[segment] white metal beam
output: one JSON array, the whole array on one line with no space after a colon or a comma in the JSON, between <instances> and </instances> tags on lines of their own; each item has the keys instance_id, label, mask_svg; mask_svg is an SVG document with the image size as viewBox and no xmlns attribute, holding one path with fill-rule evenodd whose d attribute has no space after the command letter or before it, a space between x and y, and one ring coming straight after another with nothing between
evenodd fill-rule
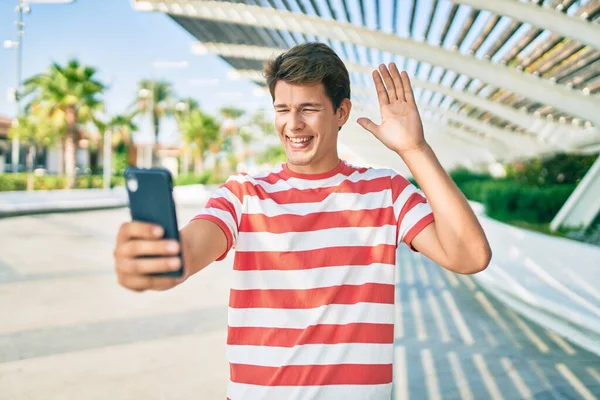
<instances>
[{"instance_id":1,"label":"white metal beam","mask_svg":"<svg viewBox=\"0 0 600 400\"><path fill-rule=\"evenodd\" d=\"M455 122L463 125L483 134L489 139L500 142L511 149L511 153L528 156L534 156L540 153L549 151L548 147L542 143L534 140L530 137L521 135L504 129L499 128L485 122L461 114L455 113L449 110L422 105L419 105L419 109L424 112L428 112L435 113ZM556 151L556 149L551 150Z\"/></svg>"},{"instance_id":2,"label":"white metal beam","mask_svg":"<svg viewBox=\"0 0 600 400\"><path fill-rule=\"evenodd\" d=\"M600 50L600 27L585 19L569 16L552 8L543 6L541 7L531 2L524 2L512 0L452 0L453 2L469 6L473 8L486 10L498 15L510 17L513 19L530 24L578 41Z\"/></svg>"},{"instance_id":3,"label":"white metal beam","mask_svg":"<svg viewBox=\"0 0 600 400\"><path fill-rule=\"evenodd\" d=\"M161 2L157 0L133 0L135 9L142 11L158 11L195 18L200 18L223 22L233 23L298 32L368 47L372 47L395 54L402 54L406 57L440 66L447 69L459 72L503 88L593 122L596 126L600 126L600 97L585 95L581 92L512 68L423 43L355 25L292 12L237 3L230 3L198 0Z\"/></svg>"},{"instance_id":4,"label":"white metal beam","mask_svg":"<svg viewBox=\"0 0 600 400\"><path fill-rule=\"evenodd\" d=\"M568 125L561 121L551 121L535 116L498 102L466 92L460 91L427 81L421 80L413 77L411 80L414 86L440 93L495 115L521 127L534 135L538 135L546 141L567 152L577 151L581 148L595 144L600 144L600 129L596 127L585 127ZM197 54L216 54L226 57L234 57L265 61L279 54L284 50L276 48L221 43L203 42L197 42L192 45L192 51ZM372 73L373 67L363 64L344 61L349 71L368 74ZM241 74L255 81L263 82L264 78L253 71L240 71ZM352 88L354 93L356 88Z\"/></svg>"}]
</instances>

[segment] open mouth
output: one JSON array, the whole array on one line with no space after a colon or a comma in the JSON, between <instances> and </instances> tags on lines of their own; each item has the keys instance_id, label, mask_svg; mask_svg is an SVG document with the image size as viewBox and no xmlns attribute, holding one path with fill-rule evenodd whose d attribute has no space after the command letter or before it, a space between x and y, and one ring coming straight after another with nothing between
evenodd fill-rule
<instances>
[{"instance_id":1,"label":"open mouth","mask_svg":"<svg viewBox=\"0 0 600 400\"><path fill-rule=\"evenodd\" d=\"M311 145L313 138L314 140L314 136L310 136L298 137L290 138L290 137L286 135L286 141L292 149L302 149L306 148Z\"/></svg>"}]
</instances>

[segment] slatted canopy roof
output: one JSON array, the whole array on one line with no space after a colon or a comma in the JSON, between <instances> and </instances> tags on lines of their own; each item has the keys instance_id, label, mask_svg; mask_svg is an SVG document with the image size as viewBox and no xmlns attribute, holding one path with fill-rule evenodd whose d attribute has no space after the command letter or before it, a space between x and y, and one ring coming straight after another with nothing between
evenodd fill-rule
<instances>
[{"instance_id":1,"label":"slatted canopy roof","mask_svg":"<svg viewBox=\"0 0 600 400\"><path fill-rule=\"evenodd\" d=\"M219 55L242 75L264 86L261 70L265 60L299 43L314 40L327 43L341 56L350 71L355 112L377 119L377 103L370 73L379 64L394 61L412 76L416 96L427 131L435 132L440 145L449 146L458 139L472 155L485 154L488 161L501 161L557 152L587 153L600 151L600 0L523 0L247 0L243 1L155 0L133 0L134 9L165 13L198 40L191 49L196 53L213 53ZM364 133L354 132L348 135L365 149Z\"/></svg>"}]
</instances>

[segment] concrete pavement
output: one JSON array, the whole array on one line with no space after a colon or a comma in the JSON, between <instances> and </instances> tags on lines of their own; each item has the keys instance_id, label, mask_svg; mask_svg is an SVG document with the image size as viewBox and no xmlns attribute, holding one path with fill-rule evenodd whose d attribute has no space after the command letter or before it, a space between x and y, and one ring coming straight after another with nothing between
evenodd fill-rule
<instances>
[{"instance_id":1,"label":"concrete pavement","mask_svg":"<svg viewBox=\"0 0 600 400\"><path fill-rule=\"evenodd\" d=\"M224 399L228 374L225 352L226 313L232 254L224 261L212 265L180 287L161 293L132 293L117 286L112 264L114 237L120 223L130 219L127 208L73 213L26 216L0 220L0 357L0 399L116 399ZM404 247L399 252L400 267L397 276L397 305L394 399L401 399L579 399L600 398L600 358L521 317L489 296L471 277L451 274ZM184 223L198 210L194 206L179 207L180 222Z\"/></svg>"}]
</instances>

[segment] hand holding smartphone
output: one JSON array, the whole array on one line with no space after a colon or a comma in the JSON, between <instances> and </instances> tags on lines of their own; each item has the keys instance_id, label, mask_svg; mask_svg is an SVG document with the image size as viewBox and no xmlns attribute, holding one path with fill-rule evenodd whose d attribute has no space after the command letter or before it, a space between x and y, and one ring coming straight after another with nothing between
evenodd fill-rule
<instances>
[{"instance_id":1,"label":"hand holding smartphone","mask_svg":"<svg viewBox=\"0 0 600 400\"><path fill-rule=\"evenodd\" d=\"M153 264L152 270L157 272L151 272L146 275L158 277L182 277L184 272L183 260L175 206L172 193L173 186L171 174L167 169L159 168L153 168L147 169L143 168L129 167L124 174L132 220L136 222L148 223L160 226L163 232L163 238L157 237L153 247L151 241L145 241L143 245L137 246L146 248L145 254L137 256L136 259L148 265ZM164 244L166 240L179 243L177 254L168 254L168 243ZM173 256L179 258L179 269L173 270L168 266L174 264ZM141 260L150 258L154 260ZM164 269L160 268L164 263ZM161 243L157 241L162 239Z\"/></svg>"}]
</instances>

